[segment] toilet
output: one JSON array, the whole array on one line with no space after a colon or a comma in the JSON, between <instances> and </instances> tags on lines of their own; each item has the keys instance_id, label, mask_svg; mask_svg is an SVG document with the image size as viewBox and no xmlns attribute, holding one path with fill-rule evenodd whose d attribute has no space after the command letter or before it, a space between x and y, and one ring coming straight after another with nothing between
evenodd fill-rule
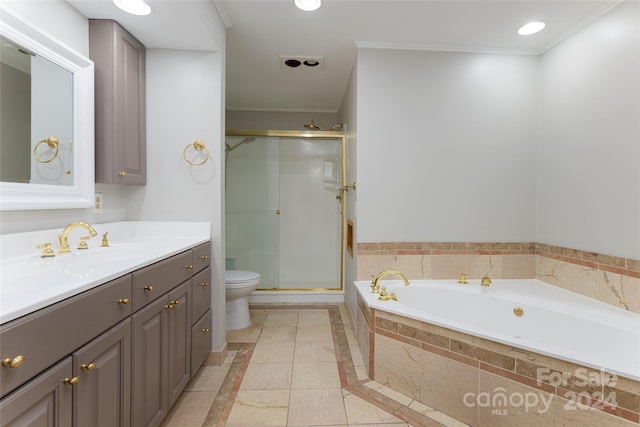
<instances>
[{"instance_id":1,"label":"toilet","mask_svg":"<svg viewBox=\"0 0 640 427\"><path fill-rule=\"evenodd\" d=\"M260 281L261 275L255 272L240 270L226 270L225 275L226 299L226 330L242 329L251 325L251 321L249 311L247 298L257 287Z\"/></svg>"}]
</instances>

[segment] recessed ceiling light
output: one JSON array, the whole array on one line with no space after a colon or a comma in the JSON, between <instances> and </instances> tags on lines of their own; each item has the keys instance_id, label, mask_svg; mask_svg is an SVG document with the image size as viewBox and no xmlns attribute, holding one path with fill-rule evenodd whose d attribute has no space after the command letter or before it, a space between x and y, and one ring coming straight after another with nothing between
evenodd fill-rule
<instances>
[{"instance_id":1,"label":"recessed ceiling light","mask_svg":"<svg viewBox=\"0 0 640 427\"><path fill-rule=\"evenodd\" d=\"M314 11L318 9L321 5L321 0L295 0L295 5L300 9L304 11Z\"/></svg>"},{"instance_id":2,"label":"recessed ceiling light","mask_svg":"<svg viewBox=\"0 0 640 427\"><path fill-rule=\"evenodd\" d=\"M518 29L518 34L523 35L530 35L536 33L540 31L544 28L546 24L545 23L540 21L535 21L537 22L531 22L524 25Z\"/></svg>"},{"instance_id":3,"label":"recessed ceiling light","mask_svg":"<svg viewBox=\"0 0 640 427\"><path fill-rule=\"evenodd\" d=\"M148 15L151 13L151 9L145 0L113 0L113 2L117 7L126 12L131 14L145 16L143 15Z\"/></svg>"}]
</instances>

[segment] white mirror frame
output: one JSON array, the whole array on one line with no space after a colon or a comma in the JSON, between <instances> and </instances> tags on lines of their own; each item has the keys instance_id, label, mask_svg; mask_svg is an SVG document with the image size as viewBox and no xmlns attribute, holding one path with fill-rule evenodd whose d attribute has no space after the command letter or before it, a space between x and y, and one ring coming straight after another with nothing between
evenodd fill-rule
<instances>
[{"instance_id":1,"label":"white mirror frame","mask_svg":"<svg viewBox=\"0 0 640 427\"><path fill-rule=\"evenodd\" d=\"M67 186L0 182L0 210L25 210L48 209L85 208L93 206L94 190L94 65L92 61L34 26L10 10L0 5L0 34L35 53L68 70L73 74L73 139L74 143L73 164L74 177L72 186Z\"/></svg>"}]
</instances>

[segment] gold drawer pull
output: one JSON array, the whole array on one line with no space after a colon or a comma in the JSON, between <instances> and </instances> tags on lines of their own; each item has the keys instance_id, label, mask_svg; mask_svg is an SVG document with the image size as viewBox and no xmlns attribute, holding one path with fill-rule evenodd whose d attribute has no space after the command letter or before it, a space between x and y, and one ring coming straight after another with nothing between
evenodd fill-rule
<instances>
[{"instance_id":1,"label":"gold drawer pull","mask_svg":"<svg viewBox=\"0 0 640 427\"><path fill-rule=\"evenodd\" d=\"M83 364L79 367L83 370L88 371L94 370L96 368L96 364L93 362L92 362L88 364Z\"/></svg>"},{"instance_id":2,"label":"gold drawer pull","mask_svg":"<svg viewBox=\"0 0 640 427\"><path fill-rule=\"evenodd\" d=\"M127 172L125 171L120 171L119 170L118 175L123 177L127 175Z\"/></svg>"},{"instance_id":3,"label":"gold drawer pull","mask_svg":"<svg viewBox=\"0 0 640 427\"><path fill-rule=\"evenodd\" d=\"M202 327L201 332L206 333L210 331L210 329L208 328L203 328Z\"/></svg>"},{"instance_id":4,"label":"gold drawer pull","mask_svg":"<svg viewBox=\"0 0 640 427\"><path fill-rule=\"evenodd\" d=\"M174 300L170 302L172 303L171 304L175 305L179 305L180 304L180 300Z\"/></svg>"},{"instance_id":5,"label":"gold drawer pull","mask_svg":"<svg viewBox=\"0 0 640 427\"><path fill-rule=\"evenodd\" d=\"M203 260L207 260L209 259L208 255L204 255L199 257L201 258L199 259Z\"/></svg>"},{"instance_id":6,"label":"gold drawer pull","mask_svg":"<svg viewBox=\"0 0 640 427\"><path fill-rule=\"evenodd\" d=\"M76 385L80 380L80 378L76 376L75 376L71 378L65 378L63 382L66 384L71 385Z\"/></svg>"},{"instance_id":7,"label":"gold drawer pull","mask_svg":"<svg viewBox=\"0 0 640 427\"><path fill-rule=\"evenodd\" d=\"M151 292L154 290L154 286L145 286L143 289L146 291Z\"/></svg>"},{"instance_id":8,"label":"gold drawer pull","mask_svg":"<svg viewBox=\"0 0 640 427\"><path fill-rule=\"evenodd\" d=\"M10 358L6 358L2 360L2 365L8 367L12 368L16 368L22 365L24 361L25 357L24 355L19 355L12 359Z\"/></svg>"},{"instance_id":9,"label":"gold drawer pull","mask_svg":"<svg viewBox=\"0 0 640 427\"><path fill-rule=\"evenodd\" d=\"M193 265L185 265L185 269L189 270L193 269Z\"/></svg>"},{"instance_id":10,"label":"gold drawer pull","mask_svg":"<svg viewBox=\"0 0 640 427\"><path fill-rule=\"evenodd\" d=\"M200 286L205 287L209 286L209 283L207 282L202 282L201 281Z\"/></svg>"},{"instance_id":11,"label":"gold drawer pull","mask_svg":"<svg viewBox=\"0 0 640 427\"><path fill-rule=\"evenodd\" d=\"M118 304L126 305L130 303L130 299L126 298L122 298L117 300Z\"/></svg>"},{"instance_id":12,"label":"gold drawer pull","mask_svg":"<svg viewBox=\"0 0 640 427\"><path fill-rule=\"evenodd\" d=\"M171 309L175 306L172 304L168 304L170 305L165 305L164 308L167 309Z\"/></svg>"}]
</instances>

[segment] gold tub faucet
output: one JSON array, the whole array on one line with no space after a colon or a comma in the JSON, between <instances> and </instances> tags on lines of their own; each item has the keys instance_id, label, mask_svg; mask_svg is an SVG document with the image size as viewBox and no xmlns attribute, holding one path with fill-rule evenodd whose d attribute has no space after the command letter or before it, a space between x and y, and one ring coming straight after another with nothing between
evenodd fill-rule
<instances>
[{"instance_id":1,"label":"gold tub faucet","mask_svg":"<svg viewBox=\"0 0 640 427\"><path fill-rule=\"evenodd\" d=\"M58 253L61 254L70 253L70 247L68 241L68 236L71 230L78 227L81 227L85 229L89 232L90 237L98 235L94 228L90 225L86 223L82 222L75 222L68 225L63 229L62 233L58 235L59 243L60 245ZM85 245L87 239L83 238L81 240L81 245L84 241Z\"/></svg>"},{"instance_id":2,"label":"gold tub faucet","mask_svg":"<svg viewBox=\"0 0 640 427\"><path fill-rule=\"evenodd\" d=\"M372 278L371 287L373 293L380 293L380 288L377 282L382 278L388 275L394 275L398 276L402 279L405 286L409 286L409 282L406 276L402 273L398 271L389 269L385 270L374 276L372 274Z\"/></svg>"},{"instance_id":3,"label":"gold tub faucet","mask_svg":"<svg viewBox=\"0 0 640 427\"><path fill-rule=\"evenodd\" d=\"M481 286L485 287L489 287L490 286L492 282L488 275L485 275L485 276L481 278Z\"/></svg>"}]
</instances>

